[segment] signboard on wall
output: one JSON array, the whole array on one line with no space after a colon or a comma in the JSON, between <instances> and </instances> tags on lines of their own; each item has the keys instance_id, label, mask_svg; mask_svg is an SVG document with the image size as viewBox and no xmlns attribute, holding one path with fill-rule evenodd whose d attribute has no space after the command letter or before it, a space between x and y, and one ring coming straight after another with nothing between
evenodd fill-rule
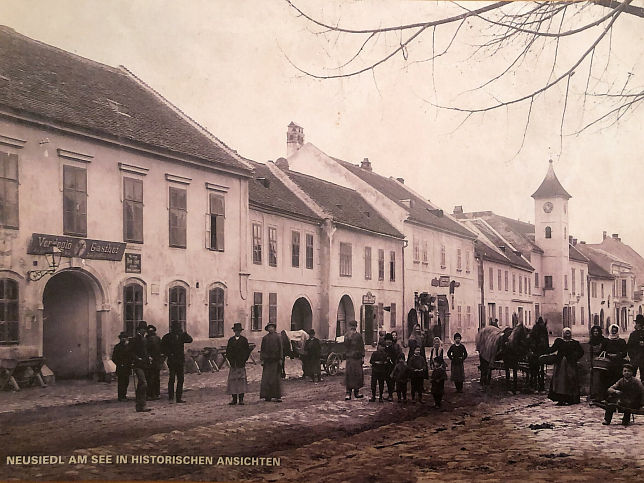
<instances>
[{"instance_id":1,"label":"signboard on wall","mask_svg":"<svg viewBox=\"0 0 644 483\"><path fill-rule=\"evenodd\" d=\"M366 292L368 293L362 296L362 304L365 305L374 305L377 297L370 292Z\"/></svg>"},{"instance_id":2,"label":"signboard on wall","mask_svg":"<svg viewBox=\"0 0 644 483\"><path fill-rule=\"evenodd\" d=\"M440 276L439 281L439 286L442 287L449 287L450 285L450 277L448 276Z\"/></svg>"},{"instance_id":3,"label":"signboard on wall","mask_svg":"<svg viewBox=\"0 0 644 483\"><path fill-rule=\"evenodd\" d=\"M129 253L125 253L125 273L141 273L141 254Z\"/></svg>"},{"instance_id":4,"label":"signboard on wall","mask_svg":"<svg viewBox=\"0 0 644 483\"><path fill-rule=\"evenodd\" d=\"M87 259L105 260L118 261L122 260L126 244L127 243L62 236L36 233L32 233L32 238L27 253L39 255L51 253L53 247L57 247L61 252L63 257L77 257Z\"/></svg>"}]
</instances>

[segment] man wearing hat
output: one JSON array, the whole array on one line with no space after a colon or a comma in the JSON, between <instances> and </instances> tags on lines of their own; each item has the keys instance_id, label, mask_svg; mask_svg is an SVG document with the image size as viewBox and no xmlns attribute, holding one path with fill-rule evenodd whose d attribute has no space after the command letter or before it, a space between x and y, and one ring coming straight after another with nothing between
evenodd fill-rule
<instances>
[{"instance_id":1,"label":"man wearing hat","mask_svg":"<svg viewBox=\"0 0 644 483\"><path fill-rule=\"evenodd\" d=\"M617 397L617 404L608 404L606 408L604 420L602 424L606 425L610 424L614 412L618 409L623 412L622 426L629 426L630 422L632 411L636 411L641 407L644 400L644 387L641 382L634 377L634 369L633 365L628 363L623 366L622 371L623 377L608 389L609 399Z\"/></svg>"},{"instance_id":2,"label":"man wearing hat","mask_svg":"<svg viewBox=\"0 0 644 483\"><path fill-rule=\"evenodd\" d=\"M644 315L638 314L635 320L635 330L630 335L627 344L627 348L629 357L634 369L633 375L636 376L639 369L640 373L640 380L644 380Z\"/></svg>"},{"instance_id":3,"label":"man wearing hat","mask_svg":"<svg viewBox=\"0 0 644 483\"><path fill-rule=\"evenodd\" d=\"M364 396L359 393L359 389L364 386L364 377L362 365L365 353L364 342L361 334L357 332L357 321L353 320L348 322L348 329L345 335L344 342L346 354L346 362L345 381L346 393L345 400L350 400L353 391L356 400Z\"/></svg>"},{"instance_id":4,"label":"man wearing hat","mask_svg":"<svg viewBox=\"0 0 644 483\"><path fill-rule=\"evenodd\" d=\"M244 405L244 395L247 390L247 379L245 365L251 352L248 341L245 337L241 335L243 328L241 323L236 322L232 328L235 335L228 340L226 351L226 357L230 365L227 384L227 394L232 395L232 401L228 404L233 405Z\"/></svg>"},{"instance_id":5,"label":"man wearing hat","mask_svg":"<svg viewBox=\"0 0 644 483\"><path fill-rule=\"evenodd\" d=\"M136 412L148 412L151 410L146 407L147 385L146 372L149 370L150 360L147 350L145 335L147 331L147 323L144 321L139 321L136 328L136 334L132 343L132 351L134 360L133 365L137 381L136 386Z\"/></svg>"},{"instance_id":6,"label":"man wearing hat","mask_svg":"<svg viewBox=\"0 0 644 483\"><path fill-rule=\"evenodd\" d=\"M176 395L176 403L185 403L186 401L182 399L184 378L184 367L185 361L184 344L193 342L192 337L182 329L181 321L173 320L171 324L171 331L162 338L161 347L162 352L167 358L167 363L169 371L168 392L169 401L172 401ZM176 394L175 392L175 378L176 379Z\"/></svg>"},{"instance_id":7,"label":"man wearing hat","mask_svg":"<svg viewBox=\"0 0 644 483\"><path fill-rule=\"evenodd\" d=\"M116 371L118 386L118 401L127 401L127 390L129 383L129 378L132 368L132 355L129 346L128 336L126 332L121 332L119 335L119 342L114 347L111 359L116 364Z\"/></svg>"},{"instance_id":8,"label":"man wearing hat","mask_svg":"<svg viewBox=\"0 0 644 483\"><path fill-rule=\"evenodd\" d=\"M156 400L160 399L160 372L163 362L163 357L161 351L161 338L157 335L155 326L149 325L147 329L146 343L146 347L151 360L150 366L146 375L148 384L147 397L150 400Z\"/></svg>"},{"instance_id":9,"label":"man wearing hat","mask_svg":"<svg viewBox=\"0 0 644 483\"><path fill-rule=\"evenodd\" d=\"M309 376L314 383L316 378L320 383L321 379L320 361L321 357L321 348L320 341L315 336L315 330L311 328L307 332L309 337L304 344L304 359L303 357L304 373Z\"/></svg>"},{"instance_id":10,"label":"man wearing hat","mask_svg":"<svg viewBox=\"0 0 644 483\"><path fill-rule=\"evenodd\" d=\"M260 360L263 367L262 376L260 387L260 399L264 399L269 403L272 399L276 402L282 402L281 377L280 375L283 358L283 351L282 340L279 334L276 333L276 323L270 322L264 327L268 333L262 338L260 356Z\"/></svg>"}]
</instances>

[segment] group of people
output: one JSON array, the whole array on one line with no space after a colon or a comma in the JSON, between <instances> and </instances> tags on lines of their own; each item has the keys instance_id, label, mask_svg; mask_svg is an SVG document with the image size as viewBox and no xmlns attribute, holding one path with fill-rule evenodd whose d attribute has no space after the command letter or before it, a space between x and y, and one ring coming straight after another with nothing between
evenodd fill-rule
<instances>
[{"instance_id":1,"label":"group of people","mask_svg":"<svg viewBox=\"0 0 644 483\"><path fill-rule=\"evenodd\" d=\"M130 375L133 371L136 378L136 412L149 412L150 408L146 408L146 401L160 399L160 372L166 359L169 371L168 396L171 401L176 397L176 403L186 403L183 399L184 365L184 343L192 343L192 337L184 331L179 321L173 321L170 332L161 339L156 333L156 327L144 321L139 321L136 327L135 336L130 338L126 332L120 332L119 337L119 343L115 345L112 355L112 360L116 366L118 401L126 401Z\"/></svg>"}]
</instances>

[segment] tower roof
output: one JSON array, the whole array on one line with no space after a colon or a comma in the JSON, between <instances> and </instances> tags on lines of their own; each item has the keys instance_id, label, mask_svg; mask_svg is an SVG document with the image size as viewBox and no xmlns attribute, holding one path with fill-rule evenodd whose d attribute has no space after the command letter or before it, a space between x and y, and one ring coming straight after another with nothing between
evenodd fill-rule
<instances>
[{"instance_id":1,"label":"tower roof","mask_svg":"<svg viewBox=\"0 0 644 483\"><path fill-rule=\"evenodd\" d=\"M535 199L546 198L561 197L569 200L572 196L565 190L556 176L553 167L553 161L549 160L549 167L546 175L540 186L531 196Z\"/></svg>"}]
</instances>

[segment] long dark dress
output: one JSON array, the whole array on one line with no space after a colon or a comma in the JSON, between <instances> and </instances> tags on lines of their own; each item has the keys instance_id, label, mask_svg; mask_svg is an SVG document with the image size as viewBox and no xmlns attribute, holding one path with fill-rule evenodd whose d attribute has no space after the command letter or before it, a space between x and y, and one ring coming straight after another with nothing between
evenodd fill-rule
<instances>
[{"instance_id":1,"label":"long dark dress","mask_svg":"<svg viewBox=\"0 0 644 483\"><path fill-rule=\"evenodd\" d=\"M304 374L309 377L320 376L321 372L320 368L321 348L320 341L315 337L311 337L304 343L304 358L303 360Z\"/></svg>"},{"instance_id":2,"label":"long dark dress","mask_svg":"<svg viewBox=\"0 0 644 483\"><path fill-rule=\"evenodd\" d=\"M548 398L554 401L570 404L577 404L580 400L579 380L577 366L577 361L583 356L584 352L578 341L574 340L565 341L563 338L557 338L547 353L552 353L557 352Z\"/></svg>"},{"instance_id":3,"label":"long dark dress","mask_svg":"<svg viewBox=\"0 0 644 483\"><path fill-rule=\"evenodd\" d=\"M262 339L260 354L260 359L263 365L262 377L260 387L260 398L271 399L281 399L282 393L280 371L280 367L283 356L282 340L279 334L274 332L266 334Z\"/></svg>"},{"instance_id":4,"label":"long dark dress","mask_svg":"<svg viewBox=\"0 0 644 483\"><path fill-rule=\"evenodd\" d=\"M345 334L344 342L346 353L346 362L345 381L346 391L357 390L364 386L364 377L362 365L365 352L364 343L361 334L354 332Z\"/></svg>"},{"instance_id":5,"label":"long dark dress","mask_svg":"<svg viewBox=\"0 0 644 483\"><path fill-rule=\"evenodd\" d=\"M590 351L590 356L592 367L591 375L590 396L591 400L600 401L606 398L606 390L610 386L606 385L607 375L605 370L601 370L595 367L594 366L594 358L598 356L601 352L601 347L605 337L601 333L597 336L594 336L591 332L591 336L589 341Z\"/></svg>"},{"instance_id":6,"label":"long dark dress","mask_svg":"<svg viewBox=\"0 0 644 483\"><path fill-rule=\"evenodd\" d=\"M238 338L234 336L228 340L226 351L226 357L230 364L230 368L227 383L227 394L231 395L235 394L243 394L247 392L247 378L245 365L251 352L248 341L243 335Z\"/></svg>"},{"instance_id":7,"label":"long dark dress","mask_svg":"<svg viewBox=\"0 0 644 483\"><path fill-rule=\"evenodd\" d=\"M454 382L464 382L465 378L464 367L464 360L468 357L467 351L464 345L460 344L460 345L453 344L448 351L447 355L451 362L451 380Z\"/></svg>"}]
</instances>

